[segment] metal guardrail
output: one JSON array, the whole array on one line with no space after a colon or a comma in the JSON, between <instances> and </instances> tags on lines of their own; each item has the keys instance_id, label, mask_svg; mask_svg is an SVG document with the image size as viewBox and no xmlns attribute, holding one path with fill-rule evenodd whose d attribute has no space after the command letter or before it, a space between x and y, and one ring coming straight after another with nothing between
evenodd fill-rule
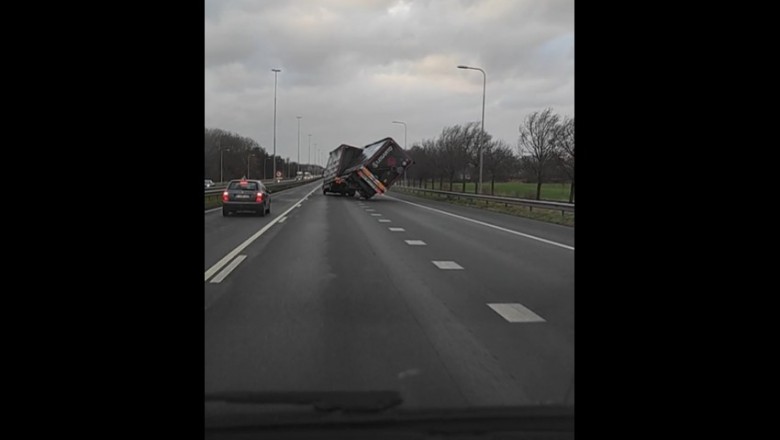
<instances>
[{"instance_id":1,"label":"metal guardrail","mask_svg":"<svg viewBox=\"0 0 780 440\"><path fill-rule=\"evenodd\" d=\"M271 192L271 194L294 187L313 182L320 179L320 177L316 177L308 180L297 180L293 179L283 180L277 183L265 183L266 188ZM204 201L207 201L209 198L218 197L223 193L225 188L212 190L210 189L204 191Z\"/></svg>"},{"instance_id":2,"label":"metal guardrail","mask_svg":"<svg viewBox=\"0 0 780 440\"><path fill-rule=\"evenodd\" d=\"M216 182L209 188L208 189L204 188L204 191L210 191L222 189L226 188L229 182L225 181L227 182ZM276 179L259 179L267 186L271 183L275 182ZM282 181L283 182L292 181L296 179L287 179Z\"/></svg>"},{"instance_id":3,"label":"metal guardrail","mask_svg":"<svg viewBox=\"0 0 780 440\"><path fill-rule=\"evenodd\" d=\"M512 204L532 207L537 208L546 209L569 212L574 212L575 204L571 203L547 201L509 197L474 194L458 192L445 191L412 187L396 185L392 188L415 192L430 193L444 195L452 197L476 200L482 200L508 204Z\"/></svg>"}]
</instances>

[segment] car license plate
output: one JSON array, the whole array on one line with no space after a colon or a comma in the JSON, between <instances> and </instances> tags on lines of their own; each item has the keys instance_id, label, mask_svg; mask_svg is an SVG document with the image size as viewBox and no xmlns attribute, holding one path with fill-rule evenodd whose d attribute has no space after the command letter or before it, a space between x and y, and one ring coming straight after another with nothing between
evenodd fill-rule
<instances>
[{"instance_id":1,"label":"car license plate","mask_svg":"<svg viewBox=\"0 0 780 440\"><path fill-rule=\"evenodd\" d=\"M235 197L238 199L249 199L249 195L240 194Z\"/></svg>"}]
</instances>

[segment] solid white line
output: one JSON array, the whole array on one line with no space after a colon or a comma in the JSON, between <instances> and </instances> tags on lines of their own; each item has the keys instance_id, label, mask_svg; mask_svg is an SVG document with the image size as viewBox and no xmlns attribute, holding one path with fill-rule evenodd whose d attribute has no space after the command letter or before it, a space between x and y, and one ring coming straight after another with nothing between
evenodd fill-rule
<instances>
[{"instance_id":1,"label":"solid white line","mask_svg":"<svg viewBox=\"0 0 780 440\"><path fill-rule=\"evenodd\" d=\"M288 217L282 217L281 219L280 217L279 223L283 223L287 218Z\"/></svg>"},{"instance_id":2,"label":"solid white line","mask_svg":"<svg viewBox=\"0 0 780 440\"><path fill-rule=\"evenodd\" d=\"M408 245L417 246L423 246L427 245L424 241L420 240L405 240L405 241Z\"/></svg>"},{"instance_id":3,"label":"solid white line","mask_svg":"<svg viewBox=\"0 0 780 440\"><path fill-rule=\"evenodd\" d=\"M279 219L285 216L297 206L293 205L246 240L230 252L224 257L205 272L205 280L207 280L243 250L279 221ZM308 193L305 197L310 195L320 188L315 186L310 193Z\"/></svg>"},{"instance_id":4,"label":"solid white line","mask_svg":"<svg viewBox=\"0 0 780 440\"><path fill-rule=\"evenodd\" d=\"M211 279L210 283L219 283L231 273L246 257L246 255L240 255L234 259L230 264L221 271L213 278Z\"/></svg>"},{"instance_id":5,"label":"solid white line","mask_svg":"<svg viewBox=\"0 0 780 440\"><path fill-rule=\"evenodd\" d=\"M431 262L435 265L440 269L447 270L460 270L465 269L454 261L433 261Z\"/></svg>"},{"instance_id":6,"label":"solid white line","mask_svg":"<svg viewBox=\"0 0 780 440\"><path fill-rule=\"evenodd\" d=\"M301 208L301 204L299 202L299 204L294 207L298 208Z\"/></svg>"},{"instance_id":7,"label":"solid white line","mask_svg":"<svg viewBox=\"0 0 780 440\"><path fill-rule=\"evenodd\" d=\"M513 323L520 322L545 322L547 321L529 309L518 303L488 303L487 305L506 320Z\"/></svg>"},{"instance_id":8,"label":"solid white line","mask_svg":"<svg viewBox=\"0 0 780 440\"><path fill-rule=\"evenodd\" d=\"M574 251L575 247L571 246L523 233L484 222L466 217L454 214L434 208L410 202L390 196L386 196L391 199L392 199L415 206L433 211L453 217L499 230L520 236L549 244Z\"/></svg>"},{"instance_id":9,"label":"solid white line","mask_svg":"<svg viewBox=\"0 0 780 440\"><path fill-rule=\"evenodd\" d=\"M396 227L389 227L388 229L393 232L404 232L405 230L404 228Z\"/></svg>"}]
</instances>

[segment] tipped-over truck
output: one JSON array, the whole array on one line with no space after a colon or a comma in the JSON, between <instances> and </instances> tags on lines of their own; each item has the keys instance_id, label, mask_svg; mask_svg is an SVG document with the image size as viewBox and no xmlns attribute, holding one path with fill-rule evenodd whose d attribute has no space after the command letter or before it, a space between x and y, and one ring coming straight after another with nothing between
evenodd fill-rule
<instances>
[{"instance_id":1,"label":"tipped-over truck","mask_svg":"<svg viewBox=\"0 0 780 440\"><path fill-rule=\"evenodd\" d=\"M406 152L392 138L388 137L368 145L361 149L343 144L331 152L323 181L323 193L334 192L353 197L358 192L362 198L369 199L378 194L384 194L390 187L405 171L413 162Z\"/></svg>"}]
</instances>

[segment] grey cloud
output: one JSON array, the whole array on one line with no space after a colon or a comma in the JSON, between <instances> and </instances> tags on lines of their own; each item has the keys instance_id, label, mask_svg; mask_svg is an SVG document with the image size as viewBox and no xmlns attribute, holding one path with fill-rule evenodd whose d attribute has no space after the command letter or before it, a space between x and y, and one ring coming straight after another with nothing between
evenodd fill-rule
<instances>
[{"instance_id":1,"label":"grey cloud","mask_svg":"<svg viewBox=\"0 0 780 440\"><path fill-rule=\"evenodd\" d=\"M483 67L488 73L486 127L492 134L514 144L517 125L525 113L550 106L573 113L573 1L400 1L256 2L246 1L206 2L206 126L228 129L254 138L264 146L270 145L272 125L273 79L272 67L279 67L279 114L277 146L289 151L291 141L297 142L295 114L304 114L303 126L316 134L320 145L335 146L342 142L366 143L385 135L403 138L403 127L389 124L392 119L409 119L409 142L437 135L443 126L479 119L481 107L481 74L455 69L460 63Z\"/></svg>"}]
</instances>

